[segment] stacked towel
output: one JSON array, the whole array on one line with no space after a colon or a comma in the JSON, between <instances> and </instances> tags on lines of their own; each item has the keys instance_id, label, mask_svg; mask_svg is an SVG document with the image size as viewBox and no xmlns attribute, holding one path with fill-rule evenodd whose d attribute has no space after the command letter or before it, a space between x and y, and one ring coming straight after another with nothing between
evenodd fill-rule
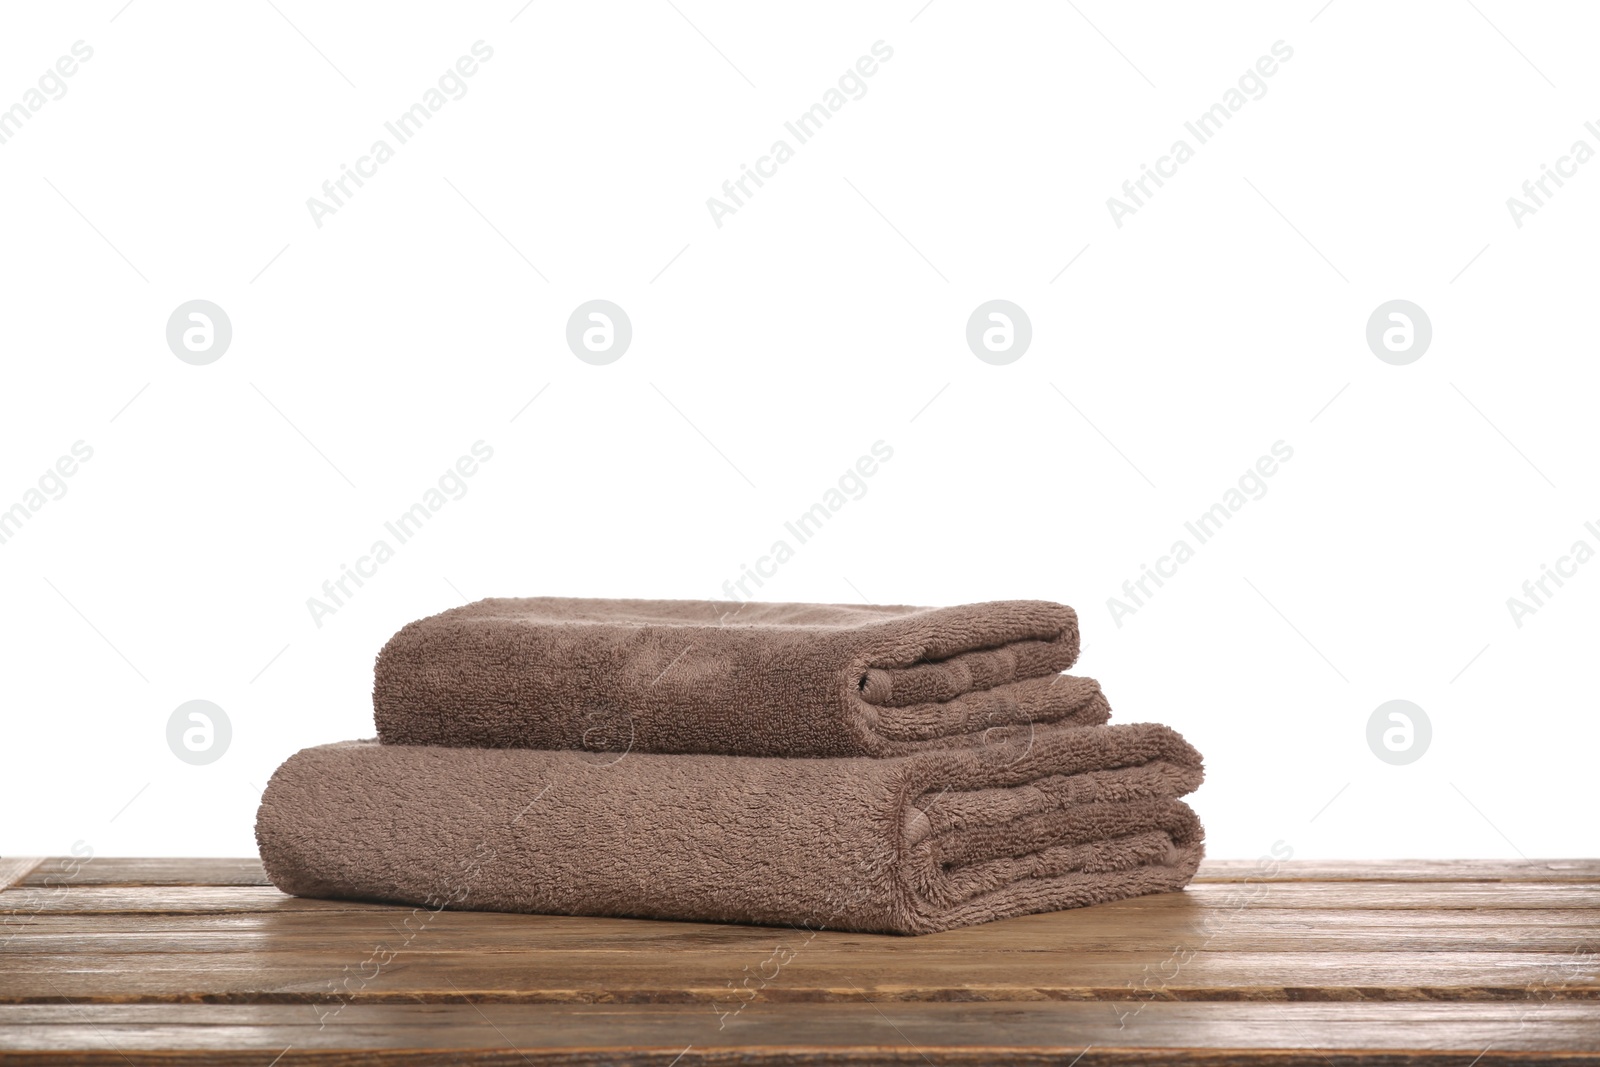
<instances>
[{"instance_id":1,"label":"stacked towel","mask_svg":"<svg viewBox=\"0 0 1600 1067\"><path fill-rule=\"evenodd\" d=\"M1110 712L1094 680L1061 676L1080 652L1077 617L1069 606L1037 601L1001 602L950 608L534 598L485 600L407 625L388 642L376 661L374 701L380 742L550 749L594 747L603 722L635 751L791 757L886 756L988 741L988 731L1012 725L1105 723Z\"/></svg>"},{"instance_id":2,"label":"stacked towel","mask_svg":"<svg viewBox=\"0 0 1600 1067\"><path fill-rule=\"evenodd\" d=\"M1077 616L1066 606L1022 600L946 608L542 599L486 600L404 626L377 657L374 698L379 739L304 749L272 776L257 821L257 838L269 878L287 893L490 910L760 923L915 934L1182 887L1202 857L1202 828L1181 798L1201 784L1201 756L1170 728L1154 724L1106 725L1110 709L1095 681L1062 674L1078 657Z\"/></svg>"}]
</instances>

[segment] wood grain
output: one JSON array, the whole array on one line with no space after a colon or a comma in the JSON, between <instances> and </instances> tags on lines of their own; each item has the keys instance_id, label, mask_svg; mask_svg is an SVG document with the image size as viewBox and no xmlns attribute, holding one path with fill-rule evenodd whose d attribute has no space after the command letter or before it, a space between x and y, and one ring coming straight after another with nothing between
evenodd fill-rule
<instances>
[{"instance_id":1,"label":"wood grain","mask_svg":"<svg viewBox=\"0 0 1600 1067\"><path fill-rule=\"evenodd\" d=\"M69 882L75 885L193 886L198 885L233 886L266 886L270 884L258 858L133 858L96 856L88 859L52 858L39 861L39 866L20 885L51 885Z\"/></svg>"},{"instance_id":2,"label":"wood grain","mask_svg":"<svg viewBox=\"0 0 1600 1067\"><path fill-rule=\"evenodd\" d=\"M21 882L39 865L45 861L35 858L0 858L0 890Z\"/></svg>"},{"instance_id":3,"label":"wood grain","mask_svg":"<svg viewBox=\"0 0 1600 1067\"><path fill-rule=\"evenodd\" d=\"M1411 881L1434 882L1477 881L1535 881L1543 884L1566 881L1600 883L1600 859L1464 860L1400 860L1377 863L1350 861L1289 861L1267 864L1263 860L1205 860L1193 881L1243 883L1285 881L1347 882L1352 881ZM59 880L76 865L78 873L70 879L78 885L270 885L257 858L155 858L95 857L85 862L65 858L19 861L39 866L21 884L40 884L53 877Z\"/></svg>"},{"instance_id":4,"label":"wood grain","mask_svg":"<svg viewBox=\"0 0 1600 1067\"><path fill-rule=\"evenodd\" d=\"M1270 864L1263 860L1204 860L1196 876L1195 882L1284 881L1346 882L1351 881L1412 881L1435 882L1477 881L1536 881L1542 884L1564 881L1600 882L1600 859L1462 860L1464 859L1383 861L1379 863L1347 861L1289 861Z\"/></svg>"},{"instance_id":5,"label":"wood grain","mask_svg":"<svg viewBox=\"0 0 1600 1067\"><path fill-rule=\"evenodd\" d=\"M495 1048L529 1055L593 1047L602 1033L615 1049L656 1050L661 1064L691 1045L696 1053L789 1046L843 1050L864 1045L903 1054L902 1060L972 1047L972 1034L987 1035L992 1047L1060 1057L1063 1065L1091 1045L1094 1052L1128 1048L1182 1050L1194 1047L1197 1035L1225 1036L1233 1049L1304 1050L1342 1064L1382 1033L1389 1049L1451 1057L1462 1067L1490 1046L1500 1054L1550 1052L1600 1042L1600 1018L1589 1008L1567 1004L1540 1008L1531 1016L1520 1006L1357 1004L1150 1004L1136 1015L1094 1003L1007 1005L870 1004L859 1000L821 1013L803 1006L768 1005L725 1019L703 1009L655 1005L635 1007L467 1005L351 1006L326 1021L305 1006L130 1006L99 1009L96 1014L100 1051L215 1049L223 1032L255 1052L246 1062L261 1066L287 1046L303 1057L317 1050L380 1049L477 1050L488 1033ZM70 1006L0 1007L0 1043L24 1031L37 1051L80 1048L83 1018ZM1106 1061L1090 1055L1082 1063Z\"/></svg>"},{"instance_id":6,"label":"wood grain","mask_svg":"<svg viewBox=\"0 0 1600 1067\"><path fill-rule=\"evenodd\" d=\"M915 938L640 920L456 912L285 897L266 884L255 860L100 859L1 865L0 952L0 1064L163 1063L479 1064L965 1063L1444 1064L1600 1064L1600 861L1283 863L1267 877L1253 861L1208 863L1189 890Z\"/></svg>"},{"instance_id":7,"label":"wood grain","mask_svg":"<svg viewBox=\"0 0 1600 1067\"><path fill-rule=\"evenodd\" d=\"M1246 883L1207 882L1194 884L1178 894L1148 896L1096 906L1095 915L1107 911L1145 913L1178 910L1212 918L1267 903L1279 909L1336 910L1381 906L1385 911L1439 911L1489 908L1555 910L1576 908L1590 911L1600 906L1600 882L1559 882L1546 885L1526 883L1374 881L1337 882L1297 881ZM286 897L271 886L145 886L66 883L47 887L21 885L0 892L0 916L23 911L80 915L130 913L349 912L372 906L356 902ZM1011 921L1041 921L1036 916Z\"/></svg>"}]
</instances>

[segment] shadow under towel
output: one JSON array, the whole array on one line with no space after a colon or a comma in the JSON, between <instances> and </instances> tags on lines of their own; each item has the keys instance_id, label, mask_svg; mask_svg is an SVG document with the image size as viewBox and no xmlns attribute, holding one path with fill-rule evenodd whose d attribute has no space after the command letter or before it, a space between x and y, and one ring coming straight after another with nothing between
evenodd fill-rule
<instances>
[{"instance_id":1,"label":"shadow under towel","mask_svg":"<svg viewBox=\"0 0 1600 1067\"><path fill-rule=\"evenodd\" d=\"M1181 888L1202 859L1202 830L1193 812L1177 798L1197 788L1203 775L1199 753L1165 725L1134 724L1040 730L1011 744L931 751L902 757L787 760L729 756L630 754L343 743L306 749L287 760L270 781L256 820L259 851L272 883L292 894L480 910L733 922L913 934Z\"/></svg>"},{"instance_id":2,"label":"shadow under towel","mask_svg":"<svg viewBox=\"0 0 1600 1067\"><path fill-rule=\"evenodd\" d=\"M392 637L377 658L373 696L378 738L386 744L435 745L807 757L882 756L993 743L1000 736L1050 724L1095 725L1110 718L1107 704L1095 680L1061 675L1079 655L1078 619L1071 607L1043 601L1003 601L945 608L691 601L533 598L483 600L408 624Z\"/></svg>"}]
</instances>

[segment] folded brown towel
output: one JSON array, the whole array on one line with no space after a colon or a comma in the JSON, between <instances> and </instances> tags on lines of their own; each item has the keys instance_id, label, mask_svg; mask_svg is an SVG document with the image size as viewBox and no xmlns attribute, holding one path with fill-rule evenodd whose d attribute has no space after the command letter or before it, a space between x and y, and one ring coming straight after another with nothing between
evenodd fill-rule
<instances>
[{"instance_id":1,"label":"folded brown towel","mask_svg":"<svg viewBox=\"0 0 1600 1067\"><path fill-rule=\"evenodd\" d=\"M1192 811L1175 797L1196 789L1202 777L1200 755L1167 726L1134 725L1042 729L1008 744L929 751L903 757L786 760L727 756L631 754L602 757L586 752L343 743L307 749L290 758L272 777L259 810L256 833L267 874L278 887L296 895L369 899L432 907L793 925L861 931L919 933L1179 888L1192 877L1202 853L1202 830Z\"/></svg>"},{"instance_id":2,"label":"folded brown towel","mask_svg":"<svg viewBox=\"0 0 1600 1067\"><path fill-rule=\"evenodd\" d=\"M1105 723L1110 711L1094 680L1059 675L1078 658L1078 620L1071 607L1043 601L1002 601L951 608L536 598L484 600L406 625L382 649L375 668L374 703L378 736L383 743L811 757L886 756L992 742L994 730L1023 725Z\"/></svg>"}]
</instances>

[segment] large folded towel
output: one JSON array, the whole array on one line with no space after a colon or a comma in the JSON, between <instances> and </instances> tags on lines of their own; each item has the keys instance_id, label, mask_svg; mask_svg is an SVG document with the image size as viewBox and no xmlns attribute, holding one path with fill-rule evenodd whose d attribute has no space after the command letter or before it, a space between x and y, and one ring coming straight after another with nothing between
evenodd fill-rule
<instances>
[{"instance_id":1,"label":"large folded towel","mask_svg":"<svg viewBox=\"0 0 1600 1067\"><path fill-rule=\"evenodd\" d=\"M535 598L484 600L408 624L388 642L375 663L374 706L379 740L393 744L624 750L650 752L822 757L883 756L991 743L994 731L1020 726L1103 724L1110 713L1094 680L1060 675L1078 658L1078 617L1065 605L1039 601L1005 601L946 608L723 602Z\"/></svg>"},{"instance_id":2,"label":"large folded towel","mask_svg":"<svg viewBox=\"0 0 1600 1067\"><path fill-rule=\"evenodd\" d=\"M1202 830L1192 811L1177 798L1199 786L1201 756L1171 729L1157 724L1042 729L1004 744L935 750L894 758L789 759L389 745L349 742L302 750L274 773L261 804L255 831L267 874L286 893L470 909L756 923L913 934L1179 888L1192 877L1202 853Z\"/></svg>"}]
</instances>

